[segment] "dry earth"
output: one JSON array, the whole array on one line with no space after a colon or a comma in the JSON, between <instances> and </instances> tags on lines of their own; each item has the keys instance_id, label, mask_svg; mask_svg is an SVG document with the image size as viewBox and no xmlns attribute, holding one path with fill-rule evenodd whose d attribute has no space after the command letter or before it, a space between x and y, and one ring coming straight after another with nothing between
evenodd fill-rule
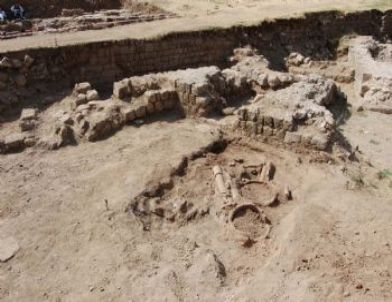
<instances>
[{"instance_id":1,"label":"dry earth","mask_svg":"<svg viewBox=\"0 0 392 302\"><path fill-rule=\"evenodd\" d=\"M332 301L392 301L392 159L391 115L362 109L363 101L354 90L354 78L345 79L348 66L352 68L345 54L334 61L316 61L292 65L288 70L291 74L318 74L334 80L337 86L348 98L345 114L336 118L337 127L342 138L352 146L352 152L345 153L338 142L329 152L304 148L291 148L228 129L237 115L183 118L175 111L163 113L129 125L105 139L94 142L82 142L55 150L33 147L18 153L0 154L0 301L8 301ZM177 26L179 30L219 24L225 26L240 20L257 20L256 7L265 8L262 13L269 17L283 14L282 5L264 1L150 1L167 9L185 15L182 19L164 21L160 23L123 26L115 38L125 35L153 35ZM222 175L238 181L243 199L254 204L228 218L229 208L219 191L214 174L216 165L223 169ZM369 7L372 1L360 1L343 4L331 1L285 1L285 13L293 6L293 12L335 6L349 9ZM64 99L39 112L42 132L58 110L67 110L76 97L67 95ZM59 44L76 43L81 39L97 40L113 34L115 30L103 30L99 37L93 32L62 34ZM41 36L10 41L0 41L0 46L12 49L23 48L33 41L34 45L48 45L49 37ZM270 88L261 91L250 106L261 105L265 95L277 95L287 87ZM0 125L0 137L19 130L19 120L6 121ZM272 162L275 168L266 181L258 181L267 162ZM280 192L288 186L291 197L284 193ZM280 198L274 199L277 187ZM189 26L189 17L196 21Z\"/></svg>"}]
</instances>

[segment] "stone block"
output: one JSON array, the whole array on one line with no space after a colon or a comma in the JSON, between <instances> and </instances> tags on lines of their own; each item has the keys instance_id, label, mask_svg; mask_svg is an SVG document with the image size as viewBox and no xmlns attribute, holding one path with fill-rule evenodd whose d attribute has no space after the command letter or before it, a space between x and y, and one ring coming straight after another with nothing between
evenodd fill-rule
<instances>
[{"instance_id":1,"label":"stone block","mask_svg":"<svg viewBox=\"0 0 392 302\"><path fill-rule=\"evenodd\" d=\"M21 133L16 133L6 136L4 143L6 151L10 152L11 151L19 151L25 148L25 142L24 144L25 137L26 136Z\"/></svg>"},{"instance_id":2,"label":"stone block","mask_svg":"<svg viewBox=\"0 0 392 302\"><path fill-rule=\"evenodd\" d=\"M85 94L90 90L92 89L91 84L87 82L84 82L76 84L74 88L74 92L77 94L83 93Z\"/></svg>"},{"instance_id":3,"label":"stone block","mask_svg":"<svg viewBox=\"0 0 392 302\"><path fill-rule=\"evenodd\" d=\"M156 109L157 112L160 112L164 110L164 107L162 102L160 101L159 101L154 104L154 105Z\"/></svg>"},{"instance_id":4,"label":"stone block","mask_svg":"<svg viewBox=\"0 0 392 302\"><path fill-rule=\"evenodd\" d=\"M136 109L136 117L139 118L144 118L146 116L147 112L146 106L145 105L141 105L137 108Z\"/></svg>"},{"instance_id":5,"label":"stone block","mask_svg":"<svg viewBox=\"0 0 392 302\"><path fill-rule=\"evenodd\" d=\"M125 122L131 122L135 120L136 118L136 114L135 109L129 108L127 108L123 111Z\"/></svg>"},{"instance_id":6,"label":"stone block","mask_svg":"<svg viewBox=\"0 0 392 302\"><path fill-rule=\"evenodd\" d=\"M89 90L88 92L87 90L86 97L87 101L90 101L99 100L99 95L97 91L95 90Z\"/></svg>"},{"instance_id":7,"label":"stone block","mask_svg":"<svg viewBox=\"0 0 392 302\"><path fill-rule=\"evenodd\" d=\"M37 119L37 110L33 108L25 108L27 109L23 109L21 113L20 120L24 121L27 120L32 120Z\"/></svg>"},{"instance_id":8,"label":"stone block","mask_svg":"<svg viewBox=\"0 0 392 302\"><path fill-rule=\"evenodd\" d=\"M130 96L131 96L131 91L129 85L128 80L122 80L122 81L114 83L113 91L113 95L118 98L120 99L124 99Z\"/></svg>"}]
</instances>

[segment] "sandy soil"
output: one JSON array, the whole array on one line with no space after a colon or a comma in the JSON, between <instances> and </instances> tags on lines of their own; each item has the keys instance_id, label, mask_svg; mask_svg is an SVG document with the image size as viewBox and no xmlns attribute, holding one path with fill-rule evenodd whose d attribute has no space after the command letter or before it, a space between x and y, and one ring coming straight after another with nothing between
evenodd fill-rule
<instances>
[{"instance_id":1,"label":"sandy soil","mask_svg":"<svg viewBox=\"0 0 392 302\"><path fill-rule=\"evenodd\" d=\"M390 217L392 190L390 177L380 179L376 174L382 169L391 168L390 157L392 143L388 134L378 130L392 126L390 119L378 113L354 113L342 128L348 139L359 144L361 152L361 163L336 161L332 163L319 154L304 155L243 139L232 141L225 150L208 149L215 142L223 140L216 120L169 120L143 125L139 128L127 127L107 140L46 152L33 149L21 153L2 156L0 160L2 201L0 205L0 239L14 237L20 249L11 260L0 264L0 300L5 301L379 301L391 300L392 241ZM212 166L218 164L228 168L234 162L256 164L266 159L271 160L276 166L274 182L279 185L290 184L294 199L264 210L272 226L269 236L258 238L249 246L244 246L244 237L214 215L213 183ZM152 212L142 219L127 209L135 198L144 190L158 183L170 183L174 184L159 197L162 207L175 207L186 202L186 207L181 206L176 218L168 220ZM267 193L257 185L251 187L246 195L256 200ZM204 215L189 215L194 208ZM374 135L375 146L367 134ZM184 158L190 159L184 167Z\"/></svg>"},{"instance_id":2,"label":"sandy soil","mask_svg":"<svg viewBox=\"0 0 392 302\"><path fill-rule=\"evenodd\" d=\"M255 24L267 18L273 18L293 16L308 12L335 9L350 11L367 9L371 8L384 9L392 8L390 1L376 0L358 0L347 2L331 0L266 0L262 1L248 0L241 1L237 0L218 0L214 1L200 0L196 1L186 0L149 0L154 4L158 5L164 9L178 14L181 18L128 25L96 31L88 31L73 33L54 34L20 38L0 41L0 51L14 51L28 48L47 47L53 47L98 41L127 39L132 38L147 38L172 32L181 31L198 30L213 27L229 27L235 24Z\"/></svg>"}]
</instances>

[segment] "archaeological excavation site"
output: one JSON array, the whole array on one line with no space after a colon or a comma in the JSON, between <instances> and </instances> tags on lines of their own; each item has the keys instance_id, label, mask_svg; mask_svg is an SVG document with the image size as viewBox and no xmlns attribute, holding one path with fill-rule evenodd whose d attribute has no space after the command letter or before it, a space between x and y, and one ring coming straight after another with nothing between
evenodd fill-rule
<instances>
[{"instance_id":1,"label":"archaeological excavation site","mask_svg":"<svg viewBox=\"0 0 392 302\"><path fill-rule=\"evenodd\" d=\"M295 301L392 301L392 9L378 1L355 1L347 7L304 1L193 1L89 1L21 1L27 17L0 22L0 301L220 301L224 302ZM0 1L0 7L9 8L13 1Z\"/></svg>"}]
</instances>

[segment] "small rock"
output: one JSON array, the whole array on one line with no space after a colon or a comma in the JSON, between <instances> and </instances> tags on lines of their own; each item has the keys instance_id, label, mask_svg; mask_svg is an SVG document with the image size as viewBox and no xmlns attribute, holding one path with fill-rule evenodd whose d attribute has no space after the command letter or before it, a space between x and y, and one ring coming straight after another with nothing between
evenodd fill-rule
<instances>
[{"instance_id":1,"label":"small rock","mask_svg":"<svg viewBox=\"0 0 392 302\"><path fill-rule=\"evenodd\" d=\"M11 68L13 67L11 59L10 59L7 57L3 57L1 61L0 62L0 67L7 68Z\"/></svg>"},{"instance_id":2,"label":"small rock","mask_svg":"<svg viewBox=\"0 0 392 302\"><path fill-rule=\"evenodd\" d=\"M87 82L83 82L83 83L76 84L74 88L74 92L77 94L82 93L86 94L87 92L88 91L92 89L91 84Z\"/></svg>"},{"instance_id":3,"label":"small rock","mask_svg":"<svg viewBox=\"0 0 392 302\"><path fill-rule=\"evenodd\" d=\"M6 262L12 258L13 258L20 248L19 245L16 240L12 237L9 237L5 238L0 238L0 262Z\"/></svg>"},{"instance_id":4,"label":"small rock","mask_svg":"<svg viewBox=\"0 0 392 302\"><path fill-rule=\"evenodd\" d=\"M37 110L33 108L27 108L22 110L20 120L24 121L27 120L33 120L37 118Z\"/></svg>"},{"instance_id":5,"label":"small rock","mask_svg":"<svg viewBox=\"0 0 392 302\"><path fill-rule=\"evenodd\" d=\"M25 55L24 60L24 64L26 67L30 67L34 62L34 59L29 56L30 55Z\"/></svg>"},{"instance_id":6,"label":"small rock","mask_svg":"<svg viewBox=\"0 0 392 302\"><path fill-rule=\"evenodd\" d=\"M276 75L272 75L274 76L269 76L268 78L268 82L269 86L273 89L275 89L279 87L281 83L279 77Z\"/></svg>"},{"instance_id":7,"label":"small rock","mask_svg":"<svg viewBox=\"0 0 392 302\"><path fill-rule=\"evenodd\" d=\"M97 91L95 90L89 90L88 92L87 90L86 97L87 101L90 101L99 100L99 95Z\"/></svg>"},{"instance_id":8,"label":"small rock","mask_svg":"<svg viewBox=\"0 0 392 302\"><path fill-rule=\"evenodd\" d=\"M233 107L227 107L222 110L223 115L233 115L235 110L235 108Z\"/></svg>"},{"instance_id":9,"label":"small rock","mask_svg":"<svg viewBox=\"0 0 392 302\"><path fill-rule=\"evenodd\" d=\"M4 144L7 151L17 151L21 150L25 147L25 143L24 142L25 137L23 134L19 133L15 133L7 136L4 141Z\"/></svg>"}]
</instances>

